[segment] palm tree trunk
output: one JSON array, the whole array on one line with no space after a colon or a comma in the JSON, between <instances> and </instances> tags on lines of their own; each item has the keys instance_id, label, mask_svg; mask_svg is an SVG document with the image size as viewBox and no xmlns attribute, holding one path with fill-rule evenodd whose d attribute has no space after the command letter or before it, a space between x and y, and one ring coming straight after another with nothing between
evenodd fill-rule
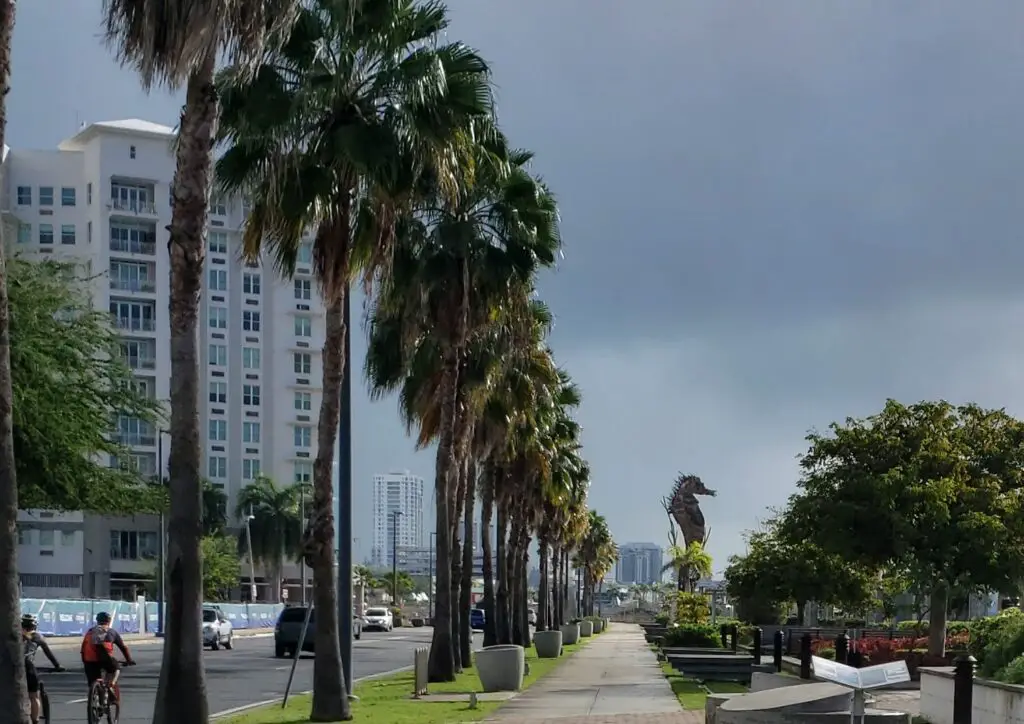
<instances>
[{"instance_id":1,"label":"palm tree trunk","mask_svg":"<svg viewBox=\"0 0 1024 724\"><path fill-rule=\"evenodd\" d=\"M550 626L549 622L548 569L549 546L546 537L542 535L539 542L539 575L536 631L546 631Z\"/></svg>"},{"instance_id":2,"label":"palm tree trunk","mask_svg":"<svg viewBox=\"0 0 1024 724\"><path fill-rule=\"evenodd\" d=\"M334 454L340 420L340 392L343 380L346 333L344 318L344 305L347 286L341 283L326 308L326 332L322 355L322 384L323 392L318 419L317 450L314 466L312 502L308 530L304 531L303 551L313 572L313 603L317 613L314 644L313 700L310 720L322 722L351 719L352 714L344 677L340 650L337 578L335 574L335 523L333 475ZM323 224L317 233L331 236L331 243L339 243L348 250L348 198L340 202L342 220L335 225Z\"/></svg>"},{"instance_id":3,"label":"palm tree trunk","mask_svg":"<svg viewBox=\"0 0 1024 724\"><path fill-rule=\"evenodd\" d=\"M532 645L532 638L529 626L529 553L530 531L524 523L522 530L522 535L519 548L520 556L520 612L522 636L521 645L527 648Z\"/></svg>"},{"instance_id":4,"label":"palm tree trunk","mask_svg":"<svg viewBox=\"0 0 1024 724\"><path fill-rule=\"evenodd\" d=\"M0 512L4 519L0 544L0 607L6 614L0 623L4 632L4 647L0 651L0 720L14 724L29 724L29 703L27 695L24 660L20 630L20 599L17 563L17 539L18 497L13 439L13 396L10 359L10 320L5 259L0 253ZM6 100L10 90L12 37L16 10L14 0L0 0L0 149L4 145L6 126ZM6 248L0 228L0 251Z\"/></svg>"},{"instance_id":5,"label":"palm tree trunk","mask_svg":"<svg viewBox=\"0 0 1024 724\"><path fill-rule=\"evenodd\" d=\"M466 476L462 578L459 607L461 612L460 627L461 660L463 667L472 667L472 635L469 613L472 601L472 582L474 551L473 520L475 507L477 470L475 460L469 456L466 462Z\"/></svg>"},{"instance_id":6,"label":"palm tree trunk","mask_svg":"<svg viewBox=\"0 0 1024 724\"><path fill-rule=\"evenodd\" d=\"M495 621L497 644L512 644L512 633L509 606L509 579L510 573L507 564L509 502L507 493L501 493L497 500L497 534L496 539L497 587L495 602ZM507 477L504 473L499 477L494 481L501 485L505 484Z\"/></svg>"},{"instance_id":7,"label":"palm tree trunk","mask_svg":"<svg viewBox=\"0 0 1024 724\"><path fill-rule=\"evenodd\" d=\"M564 623L568 623L569 617L567 611L570 598L570 568L569 564L570 556L570 551L567 547L562 553L563 559L560 563L563 572L562 577L562 581L563 591L561 591L563 612L565 619Z\"/></svg>"},{"instance_id":8,"label":"palm tree trunk","mask_svg":"<svg viewBox=\"0 0 1024 724\"><path fill-rule=\"evenodd\" d=\"M456 470L455 445L455 412L459 362L458 351L450 351L445 360L440 389L441 406L440 413L440 432L435 467L435 524L437 532L436 573L436 595L433 633L428 664L428 680L432 683L449 682L455 680L455 664L452 633L452 570L450 510L452 477Z\"/></svg>"},{"instance_id":9,"label":"palm tree trunk","mask_svg":"<svg viewBox=\"0 0 1024 724\"><path fill-rule=\"evenodd\" d=\"M460 591L462 580L462 550L459 530L464 506L465 488L465 466L462 458L457 456L455 469L453 471L453 502L449 533L452 541L451 552L451 624L453 659L455 673L460 673L462 669L460 636L461 628Z\"/></svg>"},{"instance_id":10,"label":"palm tree trunk","mask_svg":"<svg viewBox=\"0 0 1024 724\"><path fill-rule=\"evenodd\" d=\"M561 603L561 549L557 542L552 549L549 566L551 567L552 579L549 592L551 598L552 612L551 628L558 628L564 624Z\"/></svg>"},{"instance_id":11,"label":"palm tree trunk","mask_svg":"<svg viewBox=\"0 0 1024 724\"><path fill-rule=\"evenodd\" d=\"M201 640L196 634L202 627L202 563L201 558L202 514L201 457L198 408L199 376L197 345L198 310L202 284L212 167L212 149L216 131L218 101L214 80L215 54L212 50L189 76L180 122L173 187L174 206L170 228L170 340L171 360L170 395L169 512L166 560L166 582L168 589L166 636L152 724L205 723L209 717Z\"/></svg>"},{"instance_id":12,"label":"palm tree trunk","mask_svg":"<svg viewBox=\"0 0 1024 724\"><path fill-rule=\"evenodd\" d=\"M522 615L521 608L523 603L520 594L521 579L520 565L521 555L519 549L521 540L520 529L522 525L521 512L521 505L514 509L509 539L506 565L509 571L509 612L511 625L512 643L523 646Z\"/></svg>"},{"instance_id":13,"label":"palm tree trunk","mask_svg":"<svg viewBox=\"0 0 1024 724\"><path fill-rule=\"evenodd\" d=\"M494 486L498 477L493 467L487 466L486 473L489 477L484 486L481 510L481 526L480 531L483 554L483 575L484 637L483 647L494 646L497 642L495 617L496 613L494 579L494 557L490 532L494 505Z\"/></svg>"}]
</instances>

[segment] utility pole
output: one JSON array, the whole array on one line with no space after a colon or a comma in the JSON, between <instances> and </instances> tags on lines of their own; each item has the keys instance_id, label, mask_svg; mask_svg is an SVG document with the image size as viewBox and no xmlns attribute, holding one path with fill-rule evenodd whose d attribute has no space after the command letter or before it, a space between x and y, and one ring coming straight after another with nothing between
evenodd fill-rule
<instances>
[{"instance_id":1,"label":"utility pole","mask_svg":"<svg viewBox=\"0 0 1024 724\"><path fill-rule=\"evenodd\" d=\"M398 525L398 519L403 515L403 511L395 510L391 512L393 522L393 540L392 561L393 575L392 586L393 606L398 607L398 590L397 567L397 547Z\"/></svg>"},{"instance_id":2,"label":"utility pole","mask_svg":"<svg viewBox=\"0 0 1024 724\"><path fill-rule=\"evenodd\" d=\"M305 482L300 482L300 539L305 532L306 522L305 487ZM300 596L301 605L305 607L307 603L306 590L306 575L305 556L302 555L299 562L301 591Z\"/></svg>"},{"instance_id":3,"label":"utility pole","mask_svg":"<svg viewBox=\"0 0 1024 724\"><path fill-rule=\"evenodd\" d=\"M436 531L430 534L429 561L428 610L428 618L432 620L433 616L434 579L434 548L436 545Z\"/></svg>"}]
</instances>

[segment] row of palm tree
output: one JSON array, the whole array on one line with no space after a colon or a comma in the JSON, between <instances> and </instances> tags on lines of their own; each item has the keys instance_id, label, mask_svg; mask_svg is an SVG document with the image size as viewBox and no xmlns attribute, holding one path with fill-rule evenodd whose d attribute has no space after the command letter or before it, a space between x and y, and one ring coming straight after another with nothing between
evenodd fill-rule
<instances>
[{"instance_id":1,"label":"row of palm tree","mask_svg":"<svg viewBox=\"0 0 1024 724\"><path fill-rule=\"evenodd\" d=\"M445 682L470 661L468 614L474 510L479 496L482 531L497 523L496 551L484 537L489 588L485 593L490 641L529 643L526 577L531 539L541 541L543 625L561 624L567 615L569 559L576 557L592 587L610 567L614 548L604 520L585 509L589 476L574 415L580 392L555 362L546 341L552 318L535 293L536 274L553 265L561 247L555 198L530 168L531 154L515 149L496 125L490 68L473 48L446 39L447 11L440 3L409 0L206 0L181 13L181 3L168 0L105 0L106 37L122 62L136 69L145 88L160 84L186 91L178 132L169 247L171 355L167 640L154 714L154 724L209 721L198 629L201 624L201 500L197 324L211 189L247 195L251 206L242 244L248 262L270 257L285 276L293 273L306 229L313 231L313 265L326 310L322 390L310 517L300 548L313 571L313 596L318 615L311 722L351 719L338 642L331 471L338 428L349 286L360 276L372 295L366 375L376 396L398 390L401 414L421 445L436 443L437 596L429 678ZM5 516L6 571L15 571L13 534L17 508L10 424L10 391L4 275L0 265L0 514ZM8 88L14 2L0 0L0 82ZM0 683L0 702L5 720L23 721L23 676L15 665L15 684ZM0 576L3 601L17 601L16 576ZM213 150L219 142L225 151L214 167ZM230 62L218 73L218 56ZM0 104L0 142L5 116ZM7 659L22 661L12 647Z\"/></svg>"}]
</instances>

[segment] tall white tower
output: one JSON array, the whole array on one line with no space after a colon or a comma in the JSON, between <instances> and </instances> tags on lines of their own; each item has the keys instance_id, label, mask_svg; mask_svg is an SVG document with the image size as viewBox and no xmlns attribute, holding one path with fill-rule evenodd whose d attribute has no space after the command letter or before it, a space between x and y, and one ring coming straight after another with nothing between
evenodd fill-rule
<instances>
[{"instance_id":1,"label":"tall white tower","mask_svg":"<svg viewBox=\"0 0 1024 724\"><path fill-rule=\"evenodd\" d=\"M375 475L373 479L374 486L373 511L374 525L372 559L375 566L391 566L393 545L399 548L420 548L424 546L423 506L424 490L424 479L407 471Z\"/></svg>"}]
</instances>

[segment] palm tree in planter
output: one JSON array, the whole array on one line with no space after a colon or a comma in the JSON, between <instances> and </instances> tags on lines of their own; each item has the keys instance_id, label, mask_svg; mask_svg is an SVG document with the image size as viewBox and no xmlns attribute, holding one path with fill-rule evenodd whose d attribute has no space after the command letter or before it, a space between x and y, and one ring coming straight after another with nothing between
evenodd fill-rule
<instances>
[{"instance_id":1,"label":"palm tree in planter","mask_svg":"<svg viewBox=\"0 0 1024 724\"><path fill-rule=\"evenodd\" d=\"M312 719L323 722L351 716L344 686L337 632L332 465L339 420L339 393L343 377L346 301L352 276L362 269L370 279L379 271L386 277L396 222L417 197L423 175L430 174L431 183L453 194L464 178L469 121L492 112L489 71L483 60L465 44L441 42L448 23L445 6L401 0L308 0L282 46L267 53L251 81L238 82L233 71L221 76L224 104L222 139L230 146L216 167L223 188L247 193L253 202L243 239L245 257L255 260L266 247L284 274L294 274L304 231L313 228L312 271L320 286L326 312L326 337L322 355L323 393L318 423L312 514L303 549L313 568L315 605L319 608Z\"/></svg>"},{"instance_id":2,"label":"palm tree in planter","mask_svg":"<svg viewBox=\"0 0 1024 724\"><path fill-rule=\"evenodd\" d=\"M675 545L670 546L667 552L669 560L662 568L661 573L671 571L679 589L691 593L695 592L697 583L704 578L709 578L712 574L712 559L700 542L693 541L686 547Z\"/></svg>"},{"instance_id":3,"label":"palm tree in planter","mask_svg":"<svg viewBox=\"0 0 1024 724\"><path fill-rule=\"evenodd\" d=\"M170 501L166 576L169 584L167 638L155 704L153 724L176 724L180 722L207 722L208 715L201 641L194 633L202 626L201 495L199 427L198 310L204 263L213 150L218 114L218 96L213 82L217 55L225 51L244 75L267 43L292 23L301 0L209 0L184 4L175 0L104 0L105 34L121 62L136 69L146 91L158 84L186 91L176 147L176 169L172 192L173 207L168 247L170 258L170 338L171 360L169 477ZM13 16L13 3L4 2Z\"/></svg>"},{"instance_id":4,"label":"palm tree in planter","mask_svg":"<svg viewBox=\"0 0 1024 724\"><path fill-rule=\"evenodd\" d=\"M269 573L275 592L276 600L280 600L283 567L286 560L298 560L301 554L302 517L300 509L300 499L308 494L308 485L302 484L284 487L279 486L269 477L261 476L240 490L235 510L235 517L240 521L248 521L248 527L239 532L239 554L247 557L251 554L253 560L260 563ZM249 539L251 535L251 550Z\"/></svg>"}]
</instances>

